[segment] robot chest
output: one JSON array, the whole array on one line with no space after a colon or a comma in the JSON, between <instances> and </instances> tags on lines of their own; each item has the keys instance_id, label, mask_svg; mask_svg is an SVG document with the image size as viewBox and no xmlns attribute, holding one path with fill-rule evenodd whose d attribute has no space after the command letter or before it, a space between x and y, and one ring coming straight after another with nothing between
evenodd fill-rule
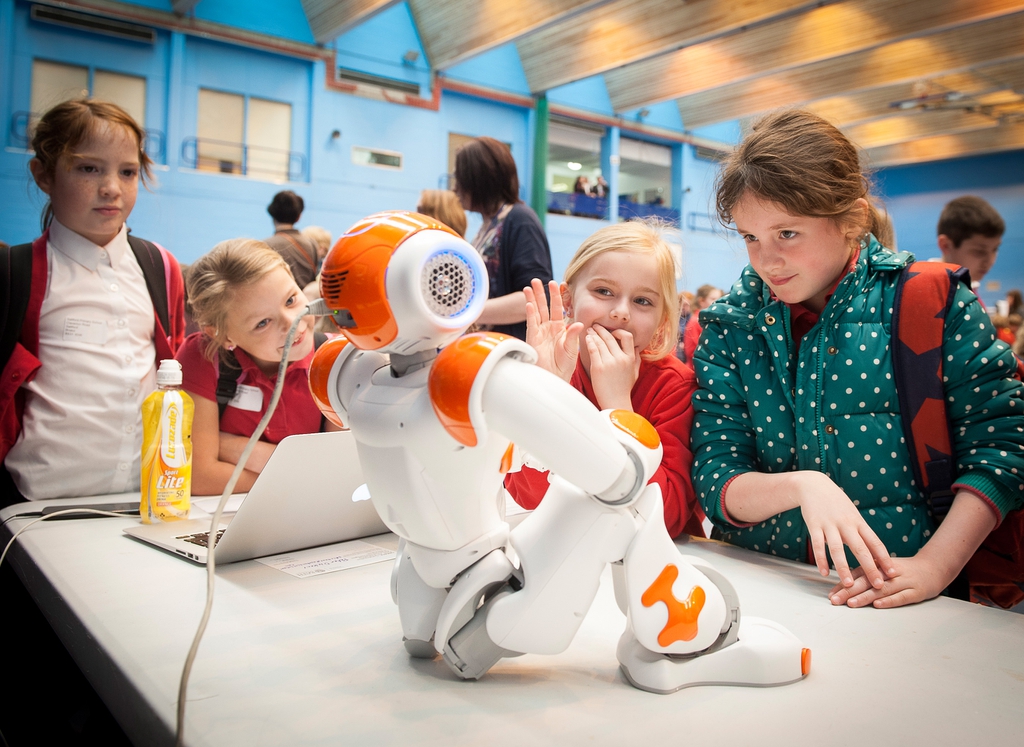
<instances>
[{"instance_id":1,"label":"robot chest","mask_svg":"<svg viewBox=\"0 0 1024 747\"><path fill-rule=\"evenodd\" d=\"M359 391L349 407L349 416L352 429L357 432L360 440L382 446L427 442L440 438L451 440L445 433L434 413L426 387L412 388L397 386L375 386L371 384Z\"/></svg>"}]
</instances>

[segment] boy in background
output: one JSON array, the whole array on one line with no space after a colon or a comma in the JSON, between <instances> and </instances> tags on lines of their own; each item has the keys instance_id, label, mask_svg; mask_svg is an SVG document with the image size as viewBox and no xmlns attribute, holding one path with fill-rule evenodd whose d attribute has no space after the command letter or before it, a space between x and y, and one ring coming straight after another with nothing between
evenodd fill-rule
<instances>
[{"instance_id":1,"label":"boy in background","mask_svg":"<svg viewBox=\"0 0 1024 747\"><path fill-rule=\"evenodd\" d=\"M969 270L973 287L977 289L985 276L994 265L1005 229L1005 222L997 211L985 200L976 196L963 196L950 201L943 209L937 227L937 240L944 262L961 265Z\"/></svg>"}]
</instances>

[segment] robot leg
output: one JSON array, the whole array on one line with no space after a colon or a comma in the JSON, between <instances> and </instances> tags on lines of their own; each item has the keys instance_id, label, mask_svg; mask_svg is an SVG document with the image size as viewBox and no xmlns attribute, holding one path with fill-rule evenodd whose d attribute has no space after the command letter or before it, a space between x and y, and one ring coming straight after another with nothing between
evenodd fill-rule
<instances>
[{"instance_id":1,"label":"robot leg","mask_svg":"<svg viewBox=\"0 0 1024 747\"><path fill-rule=\"evenodd\" d=\"M554 475L542 505L512 531L510 542L522 564L519 570L514 569L505 552L494 551L462 575L453 586L438 621L435 646L444 646L445 661L462 677L478 678L500 658L521 653L555 654L567 649L597 594L602 573L607 563L621 559L636 533L637 524L627 508L606 506Z\"/></svg>"},{"instance_id":2,"label":"robot leg","mask_svg":"<svg viewBox=\"0 0 1024 747\"><path fill-rule=\"evenodd\" d=\"M493 550L463 573L452 587L438 615L434 646L440 650L446 663L462 679L479 679L501 658L517 656L522 654L504 649L493 642L487 633L486 621L494 602L522 588L522 573L514 568L503 550Z\"/></svg>"},{"instance_id":3,"label":"robot leg","mask_svg":"<svg viewBox=\"0 0 1024 747\"><path fill-rule=\"evenodd\" d=\"M393 601L398 605L403 632L403 642L410 655L416 658L433 658L437 654L433 643L435 626L441 609L447 596L446 590L433 588L425 583L415 569L406 551L404 539L400 543L392 573L391 588Z\"/></svg>"},{"instance_id":4,"label":"robot leg","mask_svg":"<svg viewBox=\"0 0 1024 747\"><path fill-rule=\"evenodd\" d=\"M690 686L716 684L765 686L787 684L803 678L809 671L810 653L787 629L771 621L747 616L741 623L738 595L725 577L701 559L682 555L666 533L660 490L653 484L636 507L645 522L624 556L622 577L628 606L626 629L617 646L617 656L626 678L637 688L665 694Z\"/></svg>"}]
</instances>

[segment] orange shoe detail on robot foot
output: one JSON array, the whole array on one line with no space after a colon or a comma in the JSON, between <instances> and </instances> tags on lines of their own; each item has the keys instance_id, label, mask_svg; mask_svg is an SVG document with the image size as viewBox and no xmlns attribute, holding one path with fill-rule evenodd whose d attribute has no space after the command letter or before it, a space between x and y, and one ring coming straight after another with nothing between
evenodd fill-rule
<instances>
[{"instance_id":1,"label":"orange shoe detail on robot foot","mask_svg":"<svg viewBox=\"0 0 1024 747\"><path fill-rule=\"evenodd\" d=\"M668 610L668 621L658 637L658 643L665 648L678 641L689 641L694 639L698 632L698 619L706 600L706 594L702 586L695 586L684 601L680 602L674 595L672 587L679 574L678 568L670 564L665 567L658 577L642 595L641 602L646 607L650 607L659 602L663 602Z\"/></svg>"}]
</instances>

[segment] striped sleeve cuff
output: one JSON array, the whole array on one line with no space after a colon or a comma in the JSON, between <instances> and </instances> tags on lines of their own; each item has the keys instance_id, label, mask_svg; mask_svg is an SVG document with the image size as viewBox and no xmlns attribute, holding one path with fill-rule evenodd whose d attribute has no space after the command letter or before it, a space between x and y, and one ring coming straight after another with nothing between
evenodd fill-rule
<instances>
[{"instance_id":1,"label":"striped sleeve cuff","mask_svg":"<svg viewBox=\"0 0 1024 747\"><path fill-rule=\"evenodd\" d=\"M959 490L965 490L975 495L987 503L997 515L997 527L1008 512L1021 506L1021 497L1015 497L1006 487L999 483L986 473L978 470L971 470L959 478L952 486L954 493Z\"/></svg>"}]
</instances>

